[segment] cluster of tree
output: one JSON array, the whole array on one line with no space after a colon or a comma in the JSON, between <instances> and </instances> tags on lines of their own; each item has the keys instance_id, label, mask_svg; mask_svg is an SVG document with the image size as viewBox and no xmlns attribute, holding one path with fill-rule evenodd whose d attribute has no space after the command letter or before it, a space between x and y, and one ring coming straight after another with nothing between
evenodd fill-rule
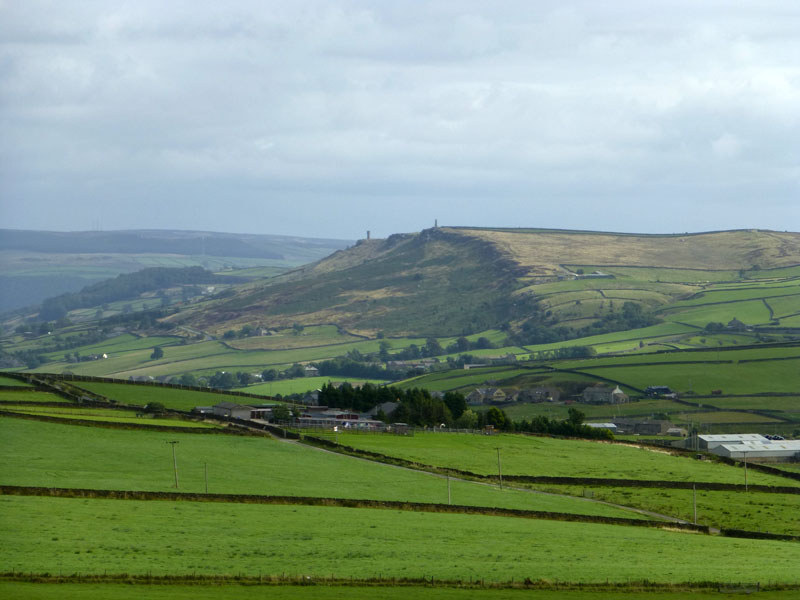
<instances>
[{"instance_id":1,"label":"cluster of tree","mask_svg":"<svg viewBox=\"0 0 800 600\"><path fill-rule=\"evenodd\" d=\"M556 359L564 359L587 358L595 355L596 351L593 347L587 346L570 346L561 348L549 350L538 351L531 353L531 359L547 360Z\"/></svg>"},{"instance_id":2,"label":"cluster of tree","mask_svg":"<svg viewBox=\"0 0 800 600\"><path fill-rule=\"evenodd\" d=\"M641 305L634 302L625 301L621 311L609 313L597 321L580 329L574 330L567 327L555 325L548 320L551 316L550 312L533 311L529 317L522 325L519 331L508 333L505 345L533 345L554 343L587 336L639 328L649 326L659 322L653 315L645 311Z\"/></svg>"},{"instance_id":3,"label":"cluster of tree","mask_svg":"<svg viewBox=\"0 0 800 600\"><path fill-rule=\"evenodd\" d=\"M2 353L3 357L3 364L9 366L17 366L21 363L30 369L35 368L46 362L46 358L37 350L31 349L33 350L23 350L11 353Z\"/></svg>"},{"instance_id":4,"label":"cluster of tree","mask_svg":"<svg viewBox=\"0 0 800 600\"><path fill-rule=\"evenodd\" d=\"M480 337L475 341L469 341L466 337L462 336L446 347L446 351L448 354L468 352L472 350L491 349L497 347L487 337Z\"/></svg>"},{"instance_id":5,"label":"cluster of tree","mask_svg":"<svg viewBox=\"0 0 800 600\"><path fill-rule=\"evenodd\" d=\"M599 321L578 330L578 337L593 335L646 327L657 323L658 321L653 315L645 311L641 305L634 302L626 301L623 305L622 311L609 314L600 319Z\"/></svg>"},{"instance_id":6,"label":"cluster of tree","mask_svg":"<svg viewBox=\"0 0 800 600\"><path fill-rule=\"evenodd\" d=\"M385 368L383 366L375 364L367 364L356 361L350 358L336 358L315 364L321 376L329 376L336 375L341 376L380 379L398 380L406 377L406 371L402 370Z\"/></svg>"},{"instance_id":7,"label":"cluster of tree","mask_svg":"<svg viewBox=\"0 0 800 600\"><path fill-rule=\"evenodd\" d=\"M79 292L62 294L43 301L38 317L43 320L57 319L65 316L68 311L80 308L85 308L136 297L145 292L186 284L215 283L223 281L230 283L230 279L224 279L200 267L173 268L153 267L133 273L120 275L115 278L99 282L85 287Z\"/></svg>"},{"instance_id":8,"label":"cluster of tree","mask_svg":"<svg viewBox=\"0 0 800 600\"><path fill-rule=\"evenodd\" d=\"M364 412L386 402L395 402L400 404L390 415L378 413L377 417L382 420L394 422L401 422L417 426L439 426L443 423L452 427L467 411L464 395L457 392L448 392L441 398L434 398L427 389L415 389L403 390L391 387L380 387L368 383L357 389L345 382L339 388L327 383L322 388L319 395L319 404L327 406Z\"/></svg>"}]
</instances>

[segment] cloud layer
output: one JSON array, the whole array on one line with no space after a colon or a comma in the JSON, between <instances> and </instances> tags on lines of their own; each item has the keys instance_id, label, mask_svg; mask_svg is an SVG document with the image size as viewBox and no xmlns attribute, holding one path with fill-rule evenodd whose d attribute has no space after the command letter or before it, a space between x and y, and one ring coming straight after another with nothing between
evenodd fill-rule
<instances>
[{"instance_id":1,"label":"cloud layer","mask_svg":"<svg viewBox=\"0 0 800 600\"><path fill-rule=\"evenodd\" d=\"M440 224L535 226L654 232L750 227L800 230L800 6L795 2L420 2L145 2L48 2L0 3L0 198L5 227L54 229L185 228L356 238L369 229L380 236Z\"/></svg>"}]
</instances>

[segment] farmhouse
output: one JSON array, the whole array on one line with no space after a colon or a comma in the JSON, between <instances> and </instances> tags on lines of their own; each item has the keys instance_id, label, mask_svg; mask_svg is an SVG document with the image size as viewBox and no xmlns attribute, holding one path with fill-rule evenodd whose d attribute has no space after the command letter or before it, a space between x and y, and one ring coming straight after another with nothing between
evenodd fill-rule
<instances>
[{"instance_id":1,"label":"farmhouse","mask_svg":"<svg viewBox=\"0 0 800 600\"><path fill-rule=\"evenodd\" d=\"M628 402L628 397L618 386L614 388L598 386L584 388L583 397L584 402L590 404L618 404Z\"/></svg>"},{"instance_id":2,"label":"farmhouse","mask_svg":"<svg viewBox=\"0 0 800 600\"><path fill-rule=\"evenodd\" d=\"M512 394L509 399L518 402L538 403L547 401L552 402L558 401L560 397L560 392L557 388L541 387L534 388L529 388L520 390Z\"/></svg>"},{"instance_id":3,"label":"farmhouse","mask_svg":"<svg viewBox=\"0 0 800 600\"><path fill-rule=\"evenodd\" d=\"M299 427L308 428L317 428L345 430L350 429L366 429L371 430L382 429L385 424L381 421L363 417L357 413L349 412L335 408L325 408L316 410L308 410L304 412L295 420L295 424Z\"/></svg>"},{"instance_id":4,"label":"farmhouse","mask_svg":"<svg viewBox=\"0 0 800 600\"><path fill-rule=\"evenodd\" d=\"M468 404L476 405L488 403L491 404L496 404L505 402L508 398L501 388L477 388L466 397Z\"/></svg>"},{"instance_id":5,"label":"farmhouse","mask_svg":"<svg viewBox=\"0 0 800 600\"><path fill-rule=\"evenodd\" d=\"M211 407L211 413L216 416L238 419L242 419L246 420L253 419L262 419L266 418L271 414L272 406L265 406L255 407L229 402L222 402Z\"/></svg>"}]
</instances>

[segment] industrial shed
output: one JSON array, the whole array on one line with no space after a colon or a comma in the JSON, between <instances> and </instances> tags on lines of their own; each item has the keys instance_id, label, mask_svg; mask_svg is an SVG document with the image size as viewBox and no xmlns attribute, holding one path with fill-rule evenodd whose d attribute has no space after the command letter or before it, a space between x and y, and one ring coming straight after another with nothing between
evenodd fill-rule
<instances>
[{"instance_id":1,"label":"industrial shed","mask_svg":"<svg viewBox=\"0 0 800 600\"><path fill-rule=\"evenodd\" d=\"M230 402L222 402L213 406L212 409L214 415L219 416L240 419L250 419L253 411L253 407Z\"/></svg>"},{"instance_id":2,"label":"industrial shed","mask_svg":"<svg viewBox=\"0 0 800 600\"><path fill-rule=\"evenodd\" d=\"M714 448L713 452L721 456L736 459L745 459L755 461L788 461L800 459L800 440L784 441L776 441L766 440L766 443L752 442L733 444L722 444Z\"/></svg>"},{"instance_id":3,"label":"industrial shed","mask_svg":"<svg viewBox=\"0 0 800 600\"><path fill-rule=\"evenodd\" d=\"M724 444L737 444L753 442L760 443L765 443L771 441L759 434L706 434L697 436L698 445L698 449L713 450L717 447Z\"/></svg>"}]
</instances>

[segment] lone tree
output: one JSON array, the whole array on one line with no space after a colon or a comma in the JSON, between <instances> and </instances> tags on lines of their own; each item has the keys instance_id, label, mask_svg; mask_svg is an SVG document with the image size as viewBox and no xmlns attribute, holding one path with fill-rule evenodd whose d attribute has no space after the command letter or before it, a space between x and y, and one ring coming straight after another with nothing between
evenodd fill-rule
<instances>
[{"instance_id":1,"label":"lone tree","mask_svg":"<svg viewBox=\"0 0 800 600\"><path fill-rule=\"evenodd\" d=\"M151 359L158 359L162 358L164 354L162 348L159 346L153 347L153 351L150 356Z\"/></svg>"}]
</instances>

